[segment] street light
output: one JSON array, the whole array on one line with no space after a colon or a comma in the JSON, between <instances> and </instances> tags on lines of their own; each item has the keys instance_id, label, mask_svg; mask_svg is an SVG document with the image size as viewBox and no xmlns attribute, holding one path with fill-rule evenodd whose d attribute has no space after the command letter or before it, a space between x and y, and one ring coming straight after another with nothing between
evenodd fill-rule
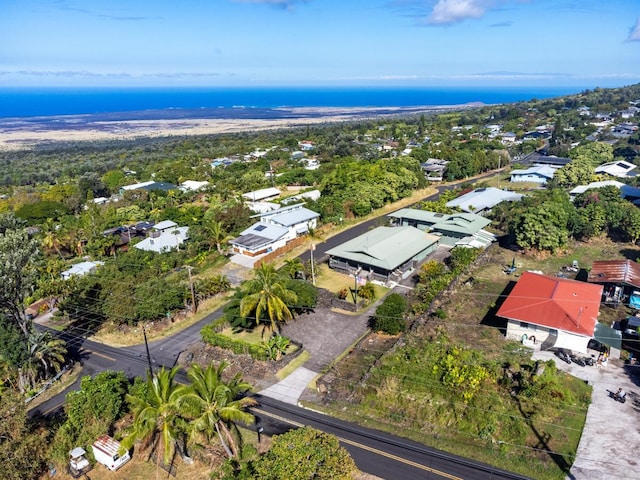
<instances>
[{"instance_id":1,"label":"street light","mask_svg":"<svg viewBox=\"0 0 640 480\"><path fill-rule=\"evenodd\" d=\"M261 434L263 433L264 429L262 426L258 426L256 430L257 431L258 441L260 444L261 442Z\"/></svg>"}]
</instances>

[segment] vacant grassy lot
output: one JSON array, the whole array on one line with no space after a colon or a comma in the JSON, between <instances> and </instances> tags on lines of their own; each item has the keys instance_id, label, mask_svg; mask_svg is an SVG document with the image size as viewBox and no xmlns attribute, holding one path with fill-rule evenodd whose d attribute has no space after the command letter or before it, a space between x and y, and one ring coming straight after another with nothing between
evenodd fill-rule
<instances>
[{"instance_id":1,"label":"vacant grassy lot","mask_svg":"<svg viewBox=\"0 0 640 480\"><path fill-rule=\"evenodd\" d=\"M494 245L470 268L450 290L436 300L439 315L421 319L420 327L405 335L395 348L380 357L367 349L356 349L335 367L337 372L361 373L359 378L343 378L333 372L318 381L330 384L331 398L327 397L328 407L334 414L393 432L397 432L429 445L479 460L538 479L564 479L575 456L590 401L591 388L583 382L556 370L555 364L537 364L531 361L528 351L516 342L506 342L503 335L504 322L495 317L495 311L524 270L535 270L548 275L567 274L583 280L594 259L637 258L639 252L633 245L613 243L606 239L596 239L586 243L573 243L565 251L550 255L527 255ZM617 310L603 307L600 319L608 322L622 318L628 314L623 308ZM575 274L563 268L572 264L575 259L582 269ZM505 274L505 266L518 266L512 274Z\"/></svg>"}]
</instances>

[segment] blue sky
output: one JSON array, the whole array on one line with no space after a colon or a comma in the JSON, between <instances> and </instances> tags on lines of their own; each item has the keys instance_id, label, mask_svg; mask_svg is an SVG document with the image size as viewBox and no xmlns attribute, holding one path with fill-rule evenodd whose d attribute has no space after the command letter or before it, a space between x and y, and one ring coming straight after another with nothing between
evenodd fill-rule
<instances>
[{"instance_id":1,"label":"blue sky","mask_svg":"<svg viewBox=\"0 0 640 480\"><path fill-rule=\"evenodd\" d=\"M552 86L608 87L640 83L640 0L138 0L0 0L0 86L322 86L326 85L453 86L547 85Z\"/></svg>"}]
</instances>

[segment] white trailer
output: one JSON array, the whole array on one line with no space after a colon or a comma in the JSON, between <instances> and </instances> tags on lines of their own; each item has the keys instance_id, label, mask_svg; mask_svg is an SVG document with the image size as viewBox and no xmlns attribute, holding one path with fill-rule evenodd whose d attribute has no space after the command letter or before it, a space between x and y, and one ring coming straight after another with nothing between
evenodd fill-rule
<instances>
[{"instance_id":1,"label":"white trailer","mask_svg":"<svg viewBox=\"0 0 640 480\"><path fill-rule=\"evenodd\" d=\"M130 460L129 452L126 452L120 455L120 443L108 435L102 435L92 444L93 453L96 461L106 466L109 470L114 471L118 469Z\"/></svg>"}]
</instances>

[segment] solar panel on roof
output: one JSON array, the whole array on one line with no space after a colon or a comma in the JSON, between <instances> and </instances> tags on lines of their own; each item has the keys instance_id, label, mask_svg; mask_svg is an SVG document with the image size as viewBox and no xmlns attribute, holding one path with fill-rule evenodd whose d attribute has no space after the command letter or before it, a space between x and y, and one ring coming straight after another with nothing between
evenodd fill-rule
<instances>
[{"instance_id":1,"label":"solar panel on roof","mask_svg":"<svg viewBox=\"0 0 640 480\"><path fill-rule=\"evenodd\" d=\"M268 227L265 225L259 225L254 228L255 231L262 231L266 229Z\"/></svg>"}]
</instances>

